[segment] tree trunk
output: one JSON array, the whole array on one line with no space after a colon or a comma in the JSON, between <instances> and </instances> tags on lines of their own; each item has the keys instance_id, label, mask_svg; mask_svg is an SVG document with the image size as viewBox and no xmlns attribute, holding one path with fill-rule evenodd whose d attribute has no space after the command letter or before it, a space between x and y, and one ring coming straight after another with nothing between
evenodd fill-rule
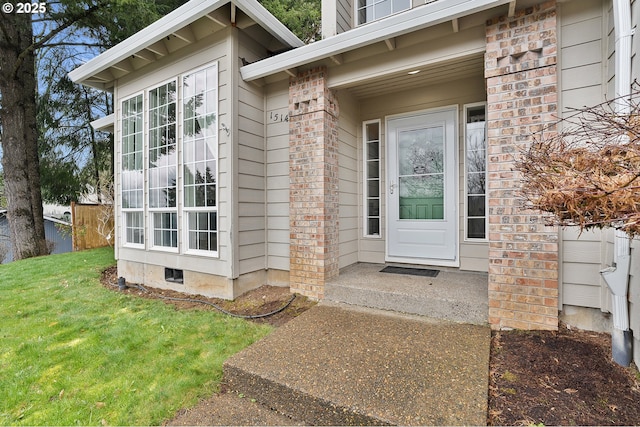
<instances>
[{"instance_id":1,"label":"tree trunk","mask_svg":"<svg viewBox=\"0 0 640 427\"><path fill-rule=\"evenodd\" d=\"M2 163L4 172L8 219L14 260L47 254L48 250L45 238L40 182L36 114L36 92L35 57L32 47L33 32L31 14L0 14L0 57L2 61L0 68L0 121L2 128L1 140L3 151Z\"/></svg>"}]
</instances>

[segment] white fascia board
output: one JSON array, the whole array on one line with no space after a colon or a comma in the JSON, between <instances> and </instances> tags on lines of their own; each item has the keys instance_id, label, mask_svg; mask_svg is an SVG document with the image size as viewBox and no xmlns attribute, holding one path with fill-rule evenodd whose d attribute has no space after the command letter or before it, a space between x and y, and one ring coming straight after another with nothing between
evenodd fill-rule
<instances>
[{"instance_id":1,"label":"white fascia board","mask_svg":"<svg viewBox=\"0 0 640 427\"><path fill-rule=\"evenodd\" d=\"M505 4L511 0L440 0L429 4L420 6L356 28L293 50L241 67L242 78L246 81L250 81L271 75L335 55L379 42L387 39L418 30Z\"/></svg>"},{"instance_id":2,"label":"white fascia board","mask_svg":"<svg viewBox=\"0 0 640 427\"><path fill-rule=\"evenodd\" d=\"M90 124L94 130L112 132L115 124L115 114L114 113L95 120L90 123Z\"/></svg>"},{"instance_id":3,"label":"white fascia board","mask_svg":"<svg viewBox=\"0 0 640 427\"><path fill-rule=\"evenodd\" d=\"M110 49L69 73L70 80L79 83L106 69L163 38L168 36L229 2L229 0L192 0ZM233 2L259 24L269 31L281 41L294 47L302 46L304 43L299 39L255 0L234 0Z\"/></svg>"}]
</instances>

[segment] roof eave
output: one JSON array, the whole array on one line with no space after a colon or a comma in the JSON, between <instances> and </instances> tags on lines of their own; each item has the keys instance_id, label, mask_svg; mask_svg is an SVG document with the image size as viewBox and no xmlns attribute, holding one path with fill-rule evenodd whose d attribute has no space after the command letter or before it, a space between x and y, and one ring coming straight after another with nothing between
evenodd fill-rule
<instances>
[{"instance_id":1,"label":"roof eave","mask_svg":"<svg viewBox=\"0 0 640 427\"><path fill-rule=\"evenodd\" d=\"M94 130L108 132L113 133L114 129L115 121L115 114L113 113L95 120L90 123L90 124Z\"/></svg>"},{"instance_id":2,"label":"roof eave","mask_svg":"<svg viewBox=\"0 0 640 427\"><path fill-rule=\"evenodd\" d=\"M512 0L440 0L359 27L296 49L241 67L242 78L246 81L256 80L262 78L352 50L411 32L505 4Z\"/></svg>"},{"instance_id":3,"label":"roof eave","mask_svg":"<svg viewBox=\"0 0 640 427\"><path fill-rule=\"evenodd\" d=\"M230 0L192 0L110 49L92 59L83 65L73 70L69 74L70 79L75 82L95 87L100 87L96 83L86 82L90 78L161 39L188 25L196 20L230 2ZM281 42L292 47L299 47L305 44L298 38L263 7L254 0L233 0L232 2L253 19L260 24Z\"/></svg>"}]
</instances>

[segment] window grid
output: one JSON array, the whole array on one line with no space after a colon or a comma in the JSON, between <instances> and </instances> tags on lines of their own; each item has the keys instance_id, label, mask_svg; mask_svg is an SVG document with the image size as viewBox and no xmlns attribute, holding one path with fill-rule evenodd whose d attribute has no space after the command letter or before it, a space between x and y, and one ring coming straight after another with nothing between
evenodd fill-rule
<instances>
[{"instance_id":1,"label":"window grid","mask_svg":"<svg viewBox=\"0 0 640 427\"><path fill-rule=\"evenodd\" d=\"M466 230L465 235L468 240L486 240L487 219L486 212L486 185L487 163L486 136L486 106L484 105L467 106L465 110L466 115L465 144L465 173L466 181L465 185L466 201Z\"/></svg>"},{"instance_id":2,"label":"window grid","mask_svg":"<svg viewBox=\"0 0 640 427\"><path fill-rule=\"evenodd\" d=\"M143 245L144 243L144 223L143 212L125 212L125 224L126 242L129 243Z\"/></svg>"},{"instance_id":3,"label":"window grid","mask_svg":"<svg viewBox=\"0 0 640 427\"><path fill-rule=\"evenodd\" d=\"M380 219L381 203L380 190L381 184L380 180L381 176L380 171L380 120L365 122L363 126L364 142L364 151L363 155L364 163L364 187L363 192L365 201L364 210L364 235L368 237L380 237Z\"/></svg>"},{"instance_id":4,"label":"window grid","mask_svg":"<svg viewBox=\"0 0 640 427\"><path fill-rule=\"evenodd\" d=\"M121 201L124 214L124 244L144 245L144 203L143 124L143 94L122 101L121 125L122 129L121 166Z\"/></svg>"},{"instance_id":5,"label":"window grid","mask_svg":"<svg viewBox=\"0 0 640 427\"><path fill-rule=\"evenodd\" d=\"M216 251L217 249L217 225L217 213L204 211L205 212L188 212L188 233L189 249L191 250L204 251Z\"/></svg>"},{"instance_id":6,"label":"window grid","mask_svg":"<svg viewBox=\"0 0 640 427\"><path fill-rule=\"evenodd\" d=\"M378 20L385 17L411 8L411 0L359 0L356 12L358 19L358 25L359 25Z\"/></svg>"},{"instance_id":7,"label":"window grid","mask_svg":"<svg viewBox=\"0 0 640 427\"><path fill-rule=\"evenodd\" d=\"M148 158L148 197L149 209L153 212L151 224L152 230L152 247L178 248L177 205L176 201L177 179L177 152L176 131L177 87L175 80L149 90L149 109L148 114L149 120L148 145L149 149Z\"/></svg>"},{"instance_id":8,"label":"window grid","mask_svg":"<svg viewBox=\"0 0 640 427\"><path fill-rule=\"evenodd\" d=\"M177 248L178 244L178 236L177 213L171 212L153 212L153 233L154 245L157 246Z\"/></svg>"},{"instance_id":9,"label":"window grid","mask_svg":"<svg viewBox=\"0 0 640 427\"><path fill-rule=\"evenodd\" d=\"M183 197L185 214L187 249L193 251L217 252L218 242L217 209L217 70L218 66L214 65L183 76L183 159L184 193Z\"/></svg>"}]
</instances>

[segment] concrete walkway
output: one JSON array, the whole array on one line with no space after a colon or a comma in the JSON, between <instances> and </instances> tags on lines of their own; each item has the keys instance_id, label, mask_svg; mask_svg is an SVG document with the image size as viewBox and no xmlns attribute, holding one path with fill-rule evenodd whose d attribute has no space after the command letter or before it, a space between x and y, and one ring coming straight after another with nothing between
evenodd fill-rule
<instances>
[{"instance_id":1,"label":"concrete walkway","mask_svg":"<svg viewBox=\"0 0 640 427\"><path fill-rule=\"evenodd\" d=\"M415 316L410 316L334 303L321 303L228 360L224 365L225 382L229 388L305 424L325 425L486 425L490 334L488 327Z\"/></svg>"}]
</instances>

